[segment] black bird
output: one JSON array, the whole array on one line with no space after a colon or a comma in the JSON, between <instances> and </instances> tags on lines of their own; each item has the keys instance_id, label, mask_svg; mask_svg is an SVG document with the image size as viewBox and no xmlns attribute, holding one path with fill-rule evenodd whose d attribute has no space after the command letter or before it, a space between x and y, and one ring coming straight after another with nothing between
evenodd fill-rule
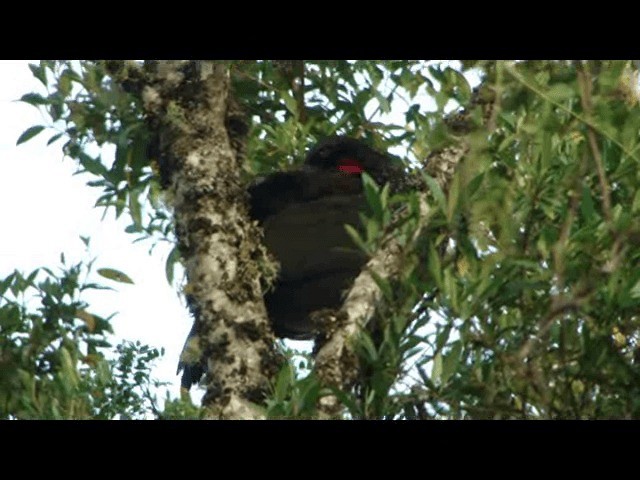
<instances>
[{"instance_id":1,"label":"black bird","mask_svg":"<svg viewBox=\"0 0 640 480\"><path fill-rule=\"evenodd\" d=\"M364 170L380 184L388 182L398 185L404 174L401 165L358 140L349 137L333 136L318 143L308 154L302 167L295 171L273 173L249 187L250 214L263 228L265 245L280 263L279 275L273 287L264 297L267 310L276 336L297 339L311 339L315 334L310 315L314 311L326 308L335 309L340 307L344 291L348 289L367 261L366 255L355 246L343 226L348 223L358 229L361 225L359 213L367 208L362 185L361 174ZM184 368L182 386L188 389L192 384L197 383L204 372L203 365L186 365L181 361L177 372ZM188 338L195 334L195 324Z\"/></svg>"}]
</instances>

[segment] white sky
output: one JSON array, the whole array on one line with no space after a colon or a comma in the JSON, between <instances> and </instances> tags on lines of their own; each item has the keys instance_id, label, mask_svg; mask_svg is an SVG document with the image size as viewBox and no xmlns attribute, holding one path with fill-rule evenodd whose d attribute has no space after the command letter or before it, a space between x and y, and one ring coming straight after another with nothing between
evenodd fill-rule
<instances>
[{"instance_id":1,"label":"white sky","mask_svg":"<svg viewBox=\"0 0 640 480\"><path fill-rule=\"evenodd\" d=\"M152 372L159 380L172 382L170 388L173 398L179 394L179 378L175 374L178 357L192 321L187 311L165 278L164 267L170 246L159 244L150 257L148 251L151 244L147 242L132 243L136 236L124 233L126 215L116 222L112 212L102 221L103 210L93 207L101 189L86 186L89 175L73 175L77 165L70 159L63 160L60 142L47 147L46 142L55 132L45 131L26 143L16 147L18 136L30 126L47 123L41 113L34 107L16 100L26 93L43 90L43 86L31 75L27 61L0 61L0 211L2 221L0 239L0 278L4 278L16 269L26 273L44 265L55 271L60 264L60 253L64 251L68 265L97 256L94 269L109 267L124 271L136 283L132 285L113 282L96 275L95 282L114 287L116 291L90 291L82 297L90 304L89 311L104 316L120 312L111 320L117 339L138 340L155 348L165 347L165 354ZM90 256L86 253L80 235L91 237ZM164 393L159 393L161 408Z\"/></svg>"}]
</instances>

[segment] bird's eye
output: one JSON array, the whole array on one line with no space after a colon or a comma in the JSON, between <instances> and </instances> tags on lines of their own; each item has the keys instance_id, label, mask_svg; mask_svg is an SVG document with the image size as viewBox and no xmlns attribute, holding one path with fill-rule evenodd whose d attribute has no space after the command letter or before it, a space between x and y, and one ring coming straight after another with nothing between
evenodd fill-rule
<instances>
[{"instance_id":1,"label":"bird's eye","mask_svg":"<svg viewBox=\"0 0 640 480\"><path fill-rule=\"evenodd\" d=\"M345 173L352 174L358 174L363 172L364 170L361 163L354 159L350 158L342 158L338 163L338 170Z\"/></svg>"}]
</instances>

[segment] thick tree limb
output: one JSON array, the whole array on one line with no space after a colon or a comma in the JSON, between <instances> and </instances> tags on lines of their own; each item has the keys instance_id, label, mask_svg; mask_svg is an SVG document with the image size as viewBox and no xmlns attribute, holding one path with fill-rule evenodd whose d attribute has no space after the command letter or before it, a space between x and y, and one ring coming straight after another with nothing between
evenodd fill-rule
<instances>
[{"instance_id":1,"label":"thick tree limb","mask_svg":"<svg viewBox=\"0 0 640 480\"><path fill-rule=\"evenodd\" d=\"M261 403L267 391L269 378L278 369L278 361L259 282L262 274L257 270L268 261L264 248L259 245L260 233L248 216L244 187L240 180L240 145L235 137L233 147L227 131L229 111L229 78L227 65L211 62L176 62L162 61L132 75L128 71L129 89L139 92L150 124L158 130L160 165L164 184L170 187L176 233L188 280L185 292L191 308L195 315L197 336L189 344L199 357L204 354L208 361L208 383L203 405L209 408L210 417L233 419L262 418L263 414L254 406Z\"/></svg>"}]
</instances>

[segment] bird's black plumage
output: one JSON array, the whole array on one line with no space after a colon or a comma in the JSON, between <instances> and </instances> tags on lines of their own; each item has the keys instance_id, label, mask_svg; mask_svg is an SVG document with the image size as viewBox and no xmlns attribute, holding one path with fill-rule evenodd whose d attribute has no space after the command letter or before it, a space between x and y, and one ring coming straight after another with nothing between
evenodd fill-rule
<instances>
[{"instance_id":1,"label":"bird's black plumage","mask_svg":"<svg viewBox=\"0 0 640 480\"><path fill-rule=\"evenodd\" d=\"M347 137L333 136L320 141L308 154L303 165L298 171L276 172L251 185L248 190L250 214L263 228L265 245L280 263L279 275L272 289L265 294L265 303L275 334L280 338L311 339L315 333L309 316L313 312L323 308L337 309L341 304L344 291L348 289L368 259L353 243L344 228L345 223L360 228L359 213L367 208L359 172L365 171L381 184L403 177L402 168L388 156L374 150L361 141ZM185 365L181 362L179 369L184 368L181 386L188 388L199 380L203 372L203 365ZM196 333L192 327L190 337Z\"/></svg>"}]
</instances>

